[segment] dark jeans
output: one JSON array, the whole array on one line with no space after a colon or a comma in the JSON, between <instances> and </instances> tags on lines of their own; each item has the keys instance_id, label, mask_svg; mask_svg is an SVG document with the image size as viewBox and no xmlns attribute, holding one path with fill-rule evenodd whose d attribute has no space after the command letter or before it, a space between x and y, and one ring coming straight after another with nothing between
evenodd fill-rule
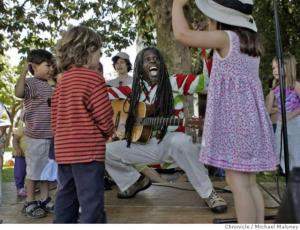
<instances>
[{"instance_id":1,"label":"dark jeans","mask_svg":"<svg viewBox=\"0 0 300 230\"><path fill-rule=\"evenodd\" d=\"M58 188L55 205L54 216L53 223L77 223L79 215L79 207L81 207L80 223L106 223L106 217L104 209L104 171L105 169L104 162L98 162L94 161L89 163L69 164L64 165L60 164L58 166Z\"/></svg>"},{"instance_id":2,"label":"dark jeans","mask_svg":"<svg viewBox=\"0 0 300 230\"><path fill-rule=\"evenodd\" d=\"M17 156L15 158L14 172L15 184L17 189L19 189L24 188L24 184L26 173L26 166L25 157Z\"/></svg>"},{"instance_id":3,"label":"dark jeans","mask_svg":"<svg viewBox=\"0 0 300 230\"><path fill-rule=\"evenodd\" d=\"M49 159L55 160L55 156L54 145L54 138L51 139L49 154L48 152L48 155Z\"/></svg>"}]
</instances>

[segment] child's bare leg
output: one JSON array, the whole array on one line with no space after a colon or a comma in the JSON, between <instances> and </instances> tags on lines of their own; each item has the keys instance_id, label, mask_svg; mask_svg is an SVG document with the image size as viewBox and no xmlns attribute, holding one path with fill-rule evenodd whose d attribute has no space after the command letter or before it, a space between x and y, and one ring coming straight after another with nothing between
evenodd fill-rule
<instances>
[{"instance_id":1,"label":"child's bare leg","mask_svg":"<svg viewBox=\"0 0 300 230\"><path fill-rule=\"evenodd\" d=\"M46 200L49 196L49 182L47 181L41 181L40 184L40 189L41 193L40 194L40 198L42 201Z\"/></svg>"},{"instance_id":2,"label":"child's bare leg","mask_svg":"<svg viewBox=\"0 0 300 230\"><path fill-rule=\"evenodd\" d=\"M36 185L35 181L28 179L26 179L26 186L27 196L26 201L29 202L34 201L35 199L35 183Z\"/></svg>"},{"instance_id":3,"label":"child's bare leg","mask_svg":"<svg viewBox=\"0 0 300 230\"><path fill-rule=\"evenodd\" d=\"M238 222L239 223L256 223L256 209L251 190L250 175L252 174L235 171L227 170L226 171L226 180L233 194L235 209Z\"/></svg>"},{"instance_id":4,"label":"child's bare leg","mask_svg":"<svg viewBox=\"0 0 300 230\"><path fill-rule=\"evenodd\" d=\"M256 211L256 223L264 223L264 200L261 192L256 181L256 175L257 174L253 173L250 178L251 188L252 197L255 205Z\"/></svg>"}]
</instances>

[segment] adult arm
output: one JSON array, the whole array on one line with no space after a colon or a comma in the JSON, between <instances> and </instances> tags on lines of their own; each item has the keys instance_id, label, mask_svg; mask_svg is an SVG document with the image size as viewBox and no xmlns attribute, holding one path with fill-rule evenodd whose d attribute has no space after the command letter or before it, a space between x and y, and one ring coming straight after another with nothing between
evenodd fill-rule
<instances>
[{"instance_id":1,"label":"adult arm","mask_svg":"<svg viewBox=\"0 0 300 230\"><path fill-rule=\"evenodd\" d=\"M208 79L202 74L197 75L193 74L174 74L170 79L173 93L177 94L178 95L182 95L186 96L187 95L191 95L194 93L202 93L206 92L207 88Z\"/></svg>"},{"instance_id":2,"label":"adult arm","mask_svg":"<svg viewBox=\"0 0 300 230\"><path fill-rule=\"evenodd\" d=\"M129 97L132 91L132 90L131 86L120 86L116 87L108 86L107 88L109 99L109 100L120 99L125 99Z\"/></svg>"}]
</instances>

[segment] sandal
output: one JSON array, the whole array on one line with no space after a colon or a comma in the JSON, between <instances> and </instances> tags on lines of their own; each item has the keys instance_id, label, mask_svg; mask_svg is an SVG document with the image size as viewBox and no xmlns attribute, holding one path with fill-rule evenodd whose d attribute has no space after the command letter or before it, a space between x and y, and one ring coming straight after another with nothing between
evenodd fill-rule
<instances>
[{"instance_id":1,"label":"sandal","mask_svg":"<svg viewBox=\"0 0 300 230\"><path fill-rule=\"evenodd\" d=\"M26 216L34 219L46 217L46 213L44 209L40 207L39 202L35 201L31 201L33 202L27 202L25 203L23 208L22 211L25 215Z\"/></svg>"},{"instance_id":2,"label":"sandal","mask_svg":"<svg viewBox=\"0 0 300 230\"><path fill-rule=\"evenodd\" d=\"M52 197L48 197L46 200L42 201L38 201L39 207L42 208L47 214L47 212L52 213L54 212L54 204L52 204L50 203L52 199L50 198Z\"/></svg>"}]
</instances>

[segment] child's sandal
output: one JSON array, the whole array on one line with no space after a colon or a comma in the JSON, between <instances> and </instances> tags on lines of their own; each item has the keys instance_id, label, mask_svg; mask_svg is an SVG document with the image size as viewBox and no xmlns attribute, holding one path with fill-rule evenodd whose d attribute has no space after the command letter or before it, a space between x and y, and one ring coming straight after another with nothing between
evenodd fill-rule
<instances>
[{"instance_id":1,"label":"child's sandal","mask_svg":"<svg viewBox=\"0 0 300 230\"><path fill-rule=\"evenodd\" d=\"M25 203L22 211L27 217L34 218L34 219L46 217L46 213L44 209L40 207L37 201L33 201L31 202Z\"/></svg>"},{"instance_id":2,"label":"child's sandal","mask_svg":"<svg viewBox=\"0 0 300 230\"><path fill-rule=\"evenodd\" d=\"M48 197L46 200L42 201L38 201L40 207L47 213L47 212L52 213L54 212L54 205L49 203L51 202L51 199L52 201L51 197Z\"/></svg>"}]
</instances>

